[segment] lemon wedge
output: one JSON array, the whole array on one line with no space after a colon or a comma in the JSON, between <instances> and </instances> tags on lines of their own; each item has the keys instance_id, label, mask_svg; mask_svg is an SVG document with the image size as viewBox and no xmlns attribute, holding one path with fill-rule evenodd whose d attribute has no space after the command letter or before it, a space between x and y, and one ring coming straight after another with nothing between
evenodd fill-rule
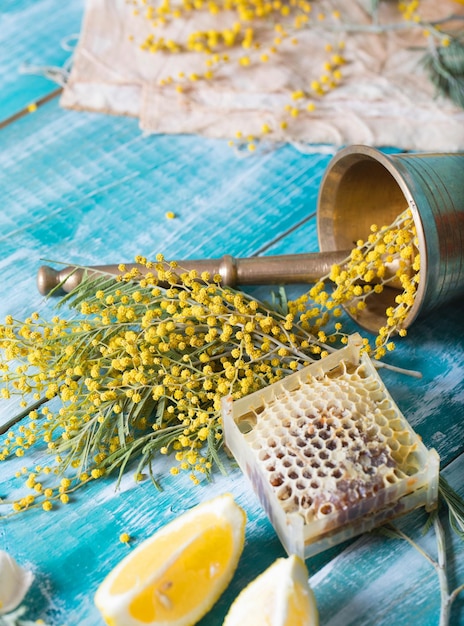
<instances>
[{"instance_id":1,"label":"lemon wedge","mask_svg":"<svg viewBox=\"0 0 464 626\"><path fill-rule=\"evenodd\" d=\"M319 622L318 613L315 598L308 582L308 571L302 559L295 555L285 558L279 558L266 570L243 589L231 606L222 626L318 626Z\"/></svg>"},{"instance_id":2,"label":"lemon wedge","mask_svg":"<svg viewBox=\"0 0 464 626\"><path fill-rule=\"evenodd\" d=\"M192 508L162 528L136 548L117 565L102 582L95 595L95 603L108 626L192 626L207 613L225 589L233 576L243 549L245 532L246 516L242 508L238 506L231 494L223 494Z\"/></svg>"}]
</instances>

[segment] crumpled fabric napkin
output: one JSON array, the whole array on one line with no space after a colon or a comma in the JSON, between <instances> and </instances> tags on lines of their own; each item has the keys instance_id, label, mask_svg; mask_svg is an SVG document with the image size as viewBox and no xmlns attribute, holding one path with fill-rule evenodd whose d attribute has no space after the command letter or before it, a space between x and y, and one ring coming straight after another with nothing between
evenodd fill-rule
<instances>
[{"instance_id":1,"label":"crumpled fabric napkin","mask_svg":"<svg viewBox=\"0 0 464 626\"><path fill-rule=\"evenodd\" d=\"M265 63L259 57L268 51L277 35L272 20L258 20L253 25L260 48L247 50L240 46L224 50L229 56L229 61L215 65L213 80L188 80L191 74L203 75L207 69L205 53L184 50L178 53L150 52L140 47L150 34L173 41L186 41L188 33L230 29L237 18L231 10L214 14L205 10L190 11L160 27L146 17L147 3L122 0L88 0L81 33L70 75L61 98L62 107L138 117L143 131L170 134L185 133L220 138L234 138L239 130L243 137L260 137L266 124L266 139L303 144L329 144L335 146L358 143L376 146L393 146L407 150L455 152L464 149L464 111L444 97L438 96L420 64L428 42L420 30L404 26L381 34L349 31L347 24L372 24L367 8L368 0L322 0L312 2L307 27L294 32L296 44L287 36ZM303 107L295 118L289 111L302 103L291 96L297 91L310 92L312 81L319 79L331 54L325 48L330 43L335 51L340 40L345 43L342 53L346 62L339 68L343 75L337 87L322 96L313 98L315 109L309 112ZM464 8L452 0L421 0L420 15L432 19L463 13ZM379 18L382 24L403 22L395 2L381 1ZM244 67L238 60L247 55L251 63ZM334 8L339 8L340 18L333 17ZM277 20L285 25L286 17ZM329 32L334 28L343 29L338 32Z\"/></svg>"}]
</instances>

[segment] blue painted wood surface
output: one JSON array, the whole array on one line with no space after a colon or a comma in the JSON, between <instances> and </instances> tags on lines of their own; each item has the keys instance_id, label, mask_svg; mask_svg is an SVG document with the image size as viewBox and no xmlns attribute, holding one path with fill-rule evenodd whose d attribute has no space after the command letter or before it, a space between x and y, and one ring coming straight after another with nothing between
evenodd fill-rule
<instances>
[{"instance_id":1,"label":"blue painted wood surface","mask_svg":"<svg viewBox=\"0 0 464 626\"><path fill-rule=\"evenodd\" d=\"M45 76L46 71L64 67L70 59L79 33L84 4L83 0L71 0L65 3L61 3L54 0L2 0L0 8L0 122L18 112L56 89L57 85Z\"/></svg>"},{"instance_id":2,"label":"blue painted wood surface","mask_svg":"<svg viewBox=\"0 0 464 626\"><path fill-rule=\"evenodd\" d=\"M0 217L0 319L11 313L20 320L36 309L51 317L55 305L38 294L35 284L37 270L44 259L87 264L132 261L136 254L151 256L162 251L168 259L292 253L317 250L315 219L317 192L330 155L314 153L305 156L288 145L244 158L238 156L223 142L192 137L142 136L135 120L64 111L55 98L34 112L0 129L0 188L3 196ZM216 472L212 483L192 489L189 478L168 476L169 459L155 465L164 489L158 492L149 482L136 485L129 470L117 492L111 479L97 482L80 493L72 504L50 513L34 511L0 522L0 546L34 571L36 578L26 599L31 619L41 618L53 626L102 625L92 597L101 580L130 549L118 542L120 532L128 532L138 543L184 510L221 492L231 491L248 514L246 546L233 582L210 614L201 621L202 626L218 626L239 590L284 552L245 478L231 466L227 477ZM437 577L430 564L405 542L371 534L307 560L323 626L438 624L439 598ZM389 372L381 373L392 395L425 443L439 451L443 473L457 490L464 496L464 342L462 328L462 302L456 302L417 322L389 360L396 364L423 372L422 381ZM19 74L20 63L63 64L67 55L59 43L80 29L82 1L25 0L3 3L0 119L4 120L57 87L49 81ZM464 552L462 544L448 532L451 584L464 582ZM403 528L434 555L433 534L422 537L423 513L415 512L400 522ZM10 494L19 482L11 476L26 462L21 458L0 464L0 496ZM452 624L464 624L464 603L461 597L453 605ZM16 410L9 402L0 404L0 425ZM256 296L267 298L270 289L251 289ZM175 211L176 220L165 219L166 211ZM34 465L43 453L37 449Z\"/></svg>"}]
</instances>

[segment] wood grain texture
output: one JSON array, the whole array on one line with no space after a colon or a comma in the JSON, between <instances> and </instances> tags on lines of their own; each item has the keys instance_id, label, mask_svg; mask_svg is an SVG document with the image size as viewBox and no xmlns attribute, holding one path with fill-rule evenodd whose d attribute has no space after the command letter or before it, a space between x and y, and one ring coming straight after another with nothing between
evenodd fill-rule
<instances>
[{"instance_id":1,"label":"wood grain texture","mask_svg":"<svg viewBox=\"0 0 464 626\"><path fill-rule=\"evenodd\" d=\"M136 254L151 256L161 251L169 258L192 258L294 253L318 250L315 217L319 184L331 156L323 153L303 154L288 145L245 157L236 155L224 142L191 137L142 136L136 120L64 111L55 100L1 130L0 173L2 208L0 215L0 319L11 313L20 320L36 309L46 316L55 314L54 301L41 298L36 288L36 272L45 259L68 263L94 264L132 261ZM148 481L136 486L130 469L117 492L113 479L99 481L77 495L72 503L51 513L35 511L0 522L0 545L35 572L35 581L26 599L30 617L45 619L52 626L101 626L101 620L93 604L93 595L100 581L130 549L118 542L120 532L129 532L136 545L175 516L202 501L224 491L231 491L248 514L246 547L230 588L200 625L219 626L229 606L241 588L285 552L243 475L230 465L227 477L216 472L212 483L192 489L189 478L168 476L169 460L162 458L154 469L162 479L163 491L156 490ZM321 626L436 625L439 608L438 585L433 569L415 550L403 542L369 534L307 560L321 615ZM391 372L381 372L391 394L425 443L439 451L445 476L463 496L464 465L464 342L462 328L462 302L457 302L418 321L388 360L395 364L423 372L421 381ZM4 2L2 20L9 28L0 35L9 50L0 79L6 98L0 104L0 120L48 91L44 83L25 83L15 70L18 57L40 64L61 38L76 29L82 5L78 0L63 4L48 0ZM15 493L20 483L13 474L26 463L22 458L0 463L0 496ZM433 534L421 537L424 514L416 511L399 522L401 526L434 555ZM464 581L464 545L448 535L452 584ZM33 51L21 50L18 35L29 24ZM453 626L464 624L464 609L461 597L452 612ZM0 424L16 411L14 404L0 403ZM270 288L249 288L250 292L263 299L270 297ZM43 462L43 451L34 450L32 464ZM177 213L174 220L165 218L168 210ZM48 57L47 62L58 63L63 57ZM295 287L288 290L292 296L304 289ZM53 12L47 23L39 20Z\"/></svg>"},{"instance_id":2,"label":"wood grain texture","mask_svg":"<svg viewBox=\"0 0 464 626\"><path fill-rule=\"evenodd\" d=\"M2 0L0 7L0 122L13 116L23 109L56 89L57 83L45 76L48 69L63 68L73 53L66 47L73 46L79 33L85 0L70 0L66 2L58 2L54 0ZM27 73L23 70L37 68L37 73Z\"/></svg>"}]
</instances>

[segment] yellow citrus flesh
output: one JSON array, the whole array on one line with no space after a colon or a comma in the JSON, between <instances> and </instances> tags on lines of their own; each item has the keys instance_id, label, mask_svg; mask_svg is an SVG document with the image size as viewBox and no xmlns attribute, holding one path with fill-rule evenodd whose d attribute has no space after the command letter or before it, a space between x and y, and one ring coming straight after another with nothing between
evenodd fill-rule
<instances>
[{"instance_id":1,"label":"yellow citrus flesh","mask_svg":"<svg viewBox=\"0 0 464 626\"><path fill-rule=\"evenodd\" d=\"M318 626L319 622L316 603L313 593L308 584L308 574L305 564L299 557L292 555L286 559L282 558L278 559L264 572L254 580L241 592L232 605L224 621L223 626L289 626Z\"/></svg>"},{"instance_id":2,"label":"yellow citrus flesh","mask_svg":"<svg viewBox=\"0 0 464 626\"><path fill-rule=\"evenodd\" d=\"M118 564L102 583L95 596L95 602L108 626L188 626L195 623L208 611L224 590L232 577L243 549L246 517L244 512L235 502L230 494L225 494L195 507L182 515L149 538Z\"/></svg>"},{"instance_id":3,"label":"yellow citrus flesh","mask_svg":"<svg viewBox=\"0 0 464 626\"><path fill-rule=\"evenodd\" d=\"M190 613L198 603L202 604L215 586L215 582L221 578L232 556L233 542L229 527L213 525L214 520L202 519L208 529L208 536L203 532L186 544L182 551L182 557L176 560L166 568L160 568L160 575L143 590L130 604L129 611L133 617L144 623L152 623L156 618L160 621L168 621L172 619L177 619L186 613ZM192 580L195 581L196 591L192 594ZM211 553L216 554L212 563Z\"/></svg>"}]
</instances>

